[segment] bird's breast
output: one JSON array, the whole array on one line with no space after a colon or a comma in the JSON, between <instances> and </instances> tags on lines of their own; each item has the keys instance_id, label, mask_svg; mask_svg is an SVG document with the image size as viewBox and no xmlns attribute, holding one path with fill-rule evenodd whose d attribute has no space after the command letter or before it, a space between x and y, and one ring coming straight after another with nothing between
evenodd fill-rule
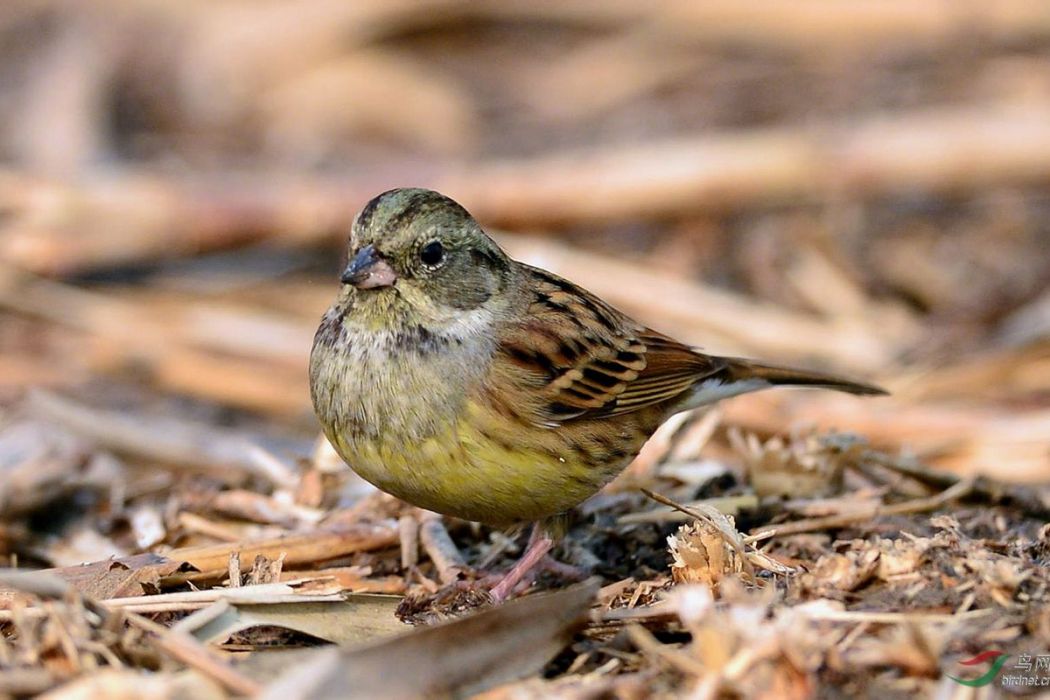
<instances>
[{"instance_id":1,"label":"bird's breast","mask_svg":"<svg viewBox=\"0 0 1050 700\"><path fill-rule=\"evenodd\" d=\"M369 330L331 320L326 316L315 338L310 367L311 391L316 411L326 431L335 430L347 436L380 437L401 442L420 440L448 431L467 396L482 380L491 353L481 344L464 339L439 335L417 325L388 330Z\"/></svg>"}]
</instances>

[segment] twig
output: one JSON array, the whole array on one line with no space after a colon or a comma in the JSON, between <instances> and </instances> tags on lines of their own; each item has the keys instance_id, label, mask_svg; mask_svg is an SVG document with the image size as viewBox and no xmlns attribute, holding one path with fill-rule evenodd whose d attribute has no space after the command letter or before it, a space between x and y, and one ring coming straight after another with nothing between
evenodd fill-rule
<instances>
[{"instance_id":1,"label":"twig","mask_svg":"<svg viewBox=\"0 0 1050 700\"><path fill-rule=\"evenodd\" d=\"M200 573L172 575L173 580L183 576L190 578L215 577L227 574L230 552L238 551L242 559L263 555L270 559L275 559L285 554L284 564L293 565L329 560L359 551L366 551L392 546L399 540L396 528L391 525L362 523L338 530L320 530L301 532L283 536L238 542L188 547L172 550L165 555L170 560L187 562L197 569Z\"/></svg>"},{"instance_id":2,"label":"twig","mask_svg":"<svg viewBox=\"0 0 1050 700\"><path fill-rule=\"evenodd\" d=\"M202 534L217 540L229 542L236 542L242 540L242 535L234 530L219 523L207 519L194 513L182 510L178 515L178 522L180 526L190 533Z\"/></svg>"},{"instance_id":3,"label":"twig","mask_svg":"<svg viewBox=\"0 0 1050 700\"><path fill-rule=\"evenodd\" d=\"M1050 518L1050 490L1047 486L1011 484L985 476L972 477L971 497L978 497L991 503L996 504L1008 501L1023 510L1028 516L1045 520ZM911 458L890 455L874 450L865 451L862 458L926 484L946 488L958 483L962 477L946 472L930 468Z\"/></svg>"},{"instance_id":4,"label":"twig","mask_svg":"<svg viewBox=\"0 0 1050 700\"><path fill-rule=\"evenodd\" d=\"M126 617L129 623L156 636L158 640L158 646L176 659L210 677L237 694L253 696L263 691L264 686L242 674L225 661L218 658L206 647L191 636L173 631L138 614L130 613Z\"/></svg>"},{"instance_id":5,"label":"twig","mask_svg":"<svg viewBox=\"0 0 1050 700\"><path fill-rule=\"evenodd\" d=\"M800 606L793 609L794 613L815 619L840 622L861 622L881 624L916 623L948 623L966 619L977 618L992 614L997 611L988 608L969 611L961 613L923 613L831 610L810 609L805 606Z\"/></svg>"},{"instance_id":6,"label":"twig","mask_svg":"<svg viewBox=\"0 0 1050 700\"><path fill-rule=\"evenodd\" d=\"M193 606L210 604L221 599L256 604L298 602L327 602L343 600L338 591L324 593L313 593L297 592L292 582L282 582L241 586L237 588L214 588L206 590L177 592L152 595L109 599L101 603L108 608L117 608L138 612L153 612L155 607L163 605L165 610L187 609ZM311 580L307 577L302 580Z\"/></svg>"},{"instance_id":7,"label":"twig","mask_svg":"<svg viewBox=\"0 0 1050 700\"><path fill-rule=\"evenodd\" d=\"M401 556L401 567L403 571L408 571L418 563L419 532L420 528L418 519L412 515L402 515L398 521Z\"/></svg>"},{"instance_id":8,"label":"twig","mask_svg":"<svg viewBox=\"0 0 1050 700\"><path fill-rule=\"evenodd\" d=\"M420 542L437 569L439 577L444 584L452 583L459 579L462 574L468 567L462 555L452 540L440 519L436 517L425 517L420 524Z\"/></svg>"},{"instance_id":9,"label":"twig","mask_svg":"<svg viewBox=\"0 0 1050 700\"><path fill-rule=\"evenodd\" d=\"M239 552L234 551L229 554L228 572L229 588L237 588L242 586L242 580L240 556Z\"/></svg>"},{"instance_id":10,"label":"twig","mask_svg":"<svg viewBox=\"0 0 1050 700\"><path fill-rule=\"evenodd\" d=\"M806 519L775 525L762 526L751 531L751 537L780 536L845 527L860 522L867 521L879 516L913 514L934 510L949 502L966 496L972 489L972 480L965 480L958 483L945 491L927 498L914 499L903 503L862 508L853 513Z\"/></svg>"},{"instance_id":11,"label":"twig","mask_svg":"<svg viewBox=\"0 0 1050 700\"><path fill-rule=\"evenodd\" d=\"M667 32L701 42L730 42L734 45L772 46L806 53L857 50L862 47L893 42L937 45L964 36L993 34L997 37L1024 36L1046 36L1050 26L1039 5L1019 0L1003 0L971 6L952 2L924 4L867 1L830 5L820 0L755 0L744 6L732 0L707 0L703 3L671 2L654 11L656 25Z\"/></svg>"},{"instance_id":12,"label":"twig","mask_svg":"<svg viewBox=\"0 0 1050 700\"><path fill-rule=\"evenodd\" d=\"M617 524L658 523L683 522L694 517L689 511L704 506L713 508L724 514L735 515L742 510L756 509L760 502L755 494L742 494L735 496L729 496L712 498L689 502L681 505L681 509L675 507L668 510L659 509L625 514L617 519Z\"/></svg>"}]
</instances>

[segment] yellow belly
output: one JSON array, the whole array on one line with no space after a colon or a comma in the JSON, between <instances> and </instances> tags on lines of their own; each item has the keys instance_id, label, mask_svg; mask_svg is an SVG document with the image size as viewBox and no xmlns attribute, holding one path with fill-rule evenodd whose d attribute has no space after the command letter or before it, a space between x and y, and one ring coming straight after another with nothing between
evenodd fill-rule
<instances>
[{"instance_id":1,"label":"yellow belly","mask_svg":"<svg viewBox=\"0 0 1050 700\"><path fill-rule=\"evenodd\" d=\"M467 413L433 436L408 444L391 436L364 438L332 433L328 437L338 452L357 473L384 491L414 505L450 516L497 525L536 520L566 511L595 493L624 467L633 454L591 464L558 430L518 425L509 430L476 404L468 404Z\"/></svg>"}]
</instances>

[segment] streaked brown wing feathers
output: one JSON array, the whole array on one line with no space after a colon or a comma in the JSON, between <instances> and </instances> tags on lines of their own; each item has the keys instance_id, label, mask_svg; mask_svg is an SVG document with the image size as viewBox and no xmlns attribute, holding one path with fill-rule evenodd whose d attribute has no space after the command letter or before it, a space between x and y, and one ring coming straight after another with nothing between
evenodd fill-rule
<instances>
[{"instance_id":1,"label":"streaked brown wing feathers","mask_svg":"<svg viewBox=\"0 0 1050 700\"><path fill-rule=\"evenodd\" d=\"M671 399L689 390L702 378L722 368L712 358L695 353L688 347L650 329L644 329L639 334L639 339L646 347L645 358L648 365L617 399L615 407L610 413L614 415L631 411Z\"/></svg>"},{"instance_id":2,"label":"streaked brown wing feathers","mask_svg":"<svg viewBox=\"0 0 1050 700\"><path fill-rule=\"evenodd\" d=\"M690 389L698 379L720 368L708 358L666 336L638 325L626 316L563 279L541 270L531 269L535 279L535 298L531 302L525 323L507 333L501 340L501 350L514 368L513 379L522 383L533 392L537 399L533 408L537 424L551 425L574 419L619 415L669 400Z\"/></svg>"}]
</instances>

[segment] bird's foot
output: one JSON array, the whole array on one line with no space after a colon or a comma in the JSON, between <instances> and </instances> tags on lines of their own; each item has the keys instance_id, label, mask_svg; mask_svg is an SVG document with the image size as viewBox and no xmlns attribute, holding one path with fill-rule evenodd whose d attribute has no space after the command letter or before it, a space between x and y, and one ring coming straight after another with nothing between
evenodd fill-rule
<instances>
[{"instance_id":1,"label":"bird's foot","mask_svg":"<svg viewBox=\"0 0 1050 700\"><path fill-rule=\"evenodd\" d=\"M495 603L501 603L510 597L516 587L525 577L535 573L534 570L540 562L544 560L553 546L553 540L537 527L533 531L526 550L518 561L489 592Z\"/></svg>"},{"instance_id":2,"label":"bird's foot","mask_svg":"<svg viewBox=\"0 0 1050 700\"><path fill-rule=\"evenodd\" d=\"M500 603L511 597L517 590L528 588L541 573L550 573L573 582L585 579L589 573L581 568L557 561L549 555L554 543L553 538L542 524L535 524L527 546L519 561L505 574L492 585L489 592L495 602ZM478 583L484 585L492 579L487 578Z\"/></svg>"}]
</instances>

